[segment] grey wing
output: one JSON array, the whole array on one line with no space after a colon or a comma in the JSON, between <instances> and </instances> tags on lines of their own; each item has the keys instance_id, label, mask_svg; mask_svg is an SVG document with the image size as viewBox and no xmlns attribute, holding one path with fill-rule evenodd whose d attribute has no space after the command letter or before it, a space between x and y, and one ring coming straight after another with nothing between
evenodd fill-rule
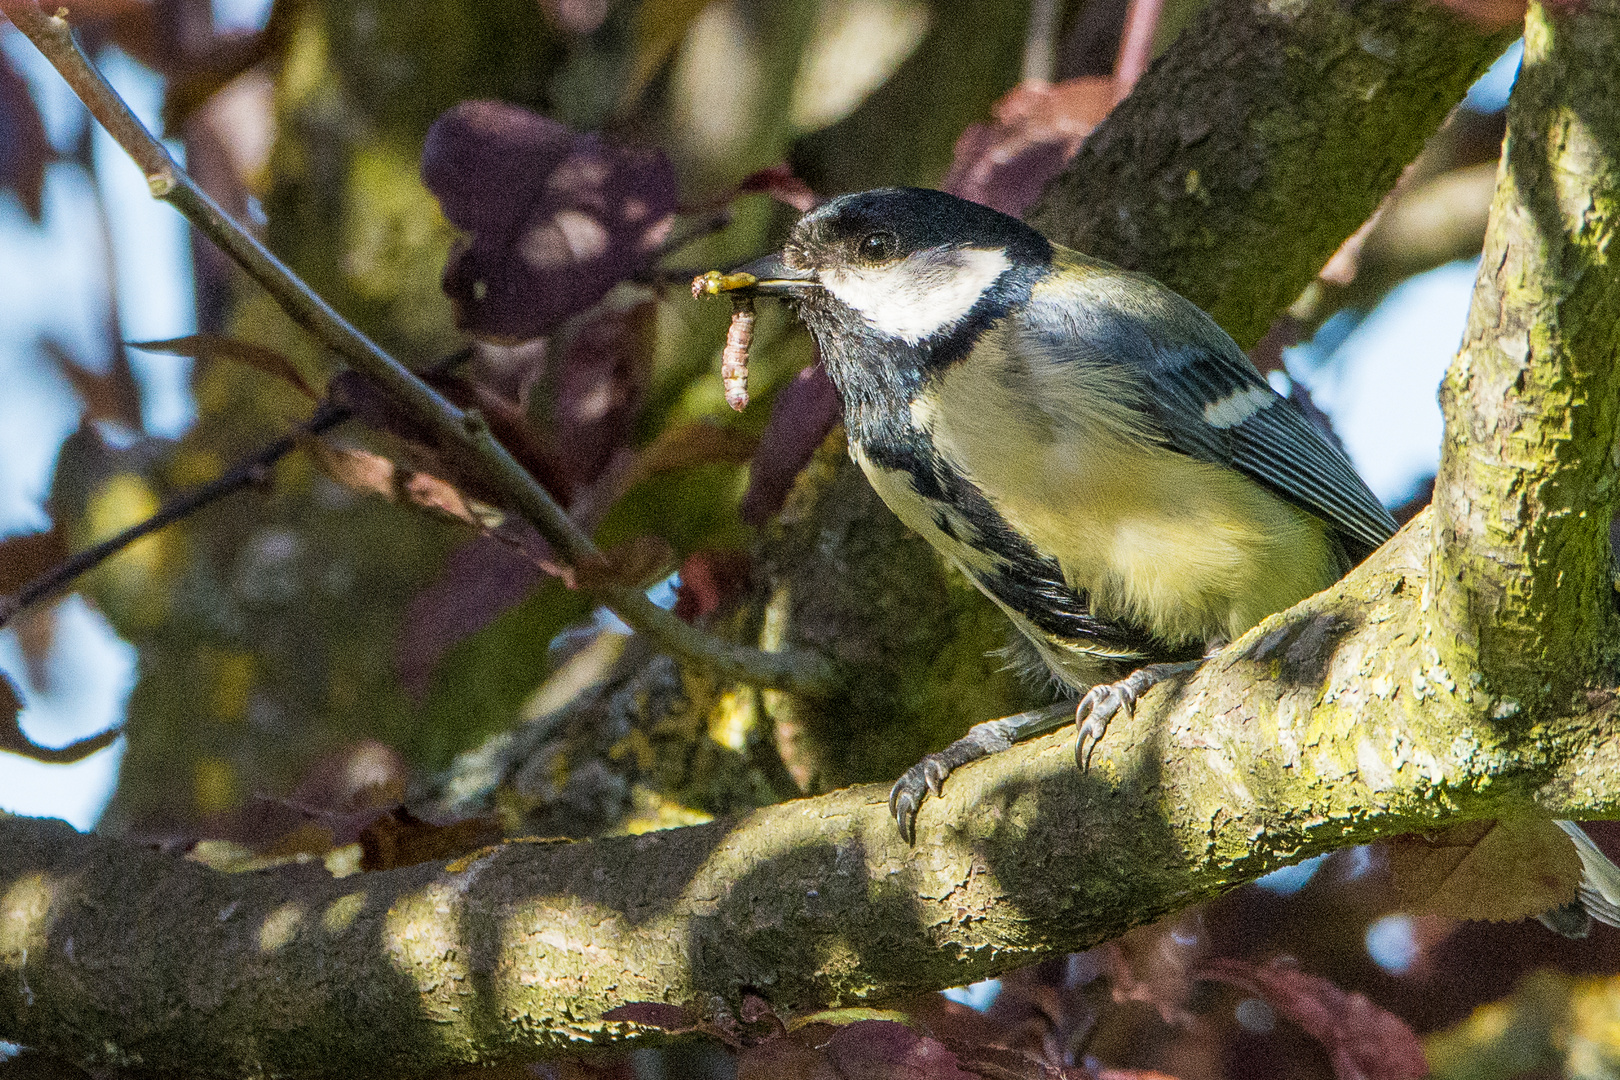
<instances>
[{"instance_id":1,"label":"grey wing","mask_svg":"<svg viewBox=\"0 0 1620 1080\"><path fill-rule=\"evenodd\" d=\"M1231 467L1332 526L1356 561L1382 544L1397 529L1394 521L1342 452L1266 382L1233 340L1203 311L1153 279L1070 254L1088 272L1066 279L1027 309L1028 324L1051 352L1083 362L1125 370L1142 409L1159 422L1160 436L1168 446L1191 457Z\"/></svg>"},{"instance_id":2,"label":"grey wing","mask_svg":"<svg viewBox=\"0 0 1620 1080\"><path fill-rule=\"evenodd\" d=\"M1348 459L1287 400L1275 392L1229 339L1160 352L1138 370L1145 379L1146 403L1159 420L1166 440L1177 450L1200 459L1231 466L1334 527L1348 541L1358 559L1382 544L1397 529L1393 518L1363 482Z\"/></svg>"}]
</instances>

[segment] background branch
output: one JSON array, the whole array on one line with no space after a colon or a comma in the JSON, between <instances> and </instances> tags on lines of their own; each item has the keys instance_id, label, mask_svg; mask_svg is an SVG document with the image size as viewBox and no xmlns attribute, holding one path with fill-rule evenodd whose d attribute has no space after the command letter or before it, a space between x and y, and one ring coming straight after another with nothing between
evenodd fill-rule
<instances>
[{"instance_id":1,"label":"background branch","mask_svg":"<svg viewBox=\"0 0 1620 1080\"><path fill-rule=\"evenodd\" d=\"M168 202L260 284L298 325L360 372L375 380L448 448L458 448L492 487L505 498L574 566L587 569L607 566L601 551L545 490L492 435L486 422L476 412L460 410L354 327L310 289L250 233L239 225L174 162L163 145L150 135L80 49L65 18L45 15L34 0L0 0L0 10L38 47L98 120L142 169L154 196ZM726 678L818 696L829 692L836 680L832 664L823 657L800 651L765 652L724 641L688 624L652 603L640 588L609 583L591 591L628 624L676 656L701 665Z\"/></svg>"},{"instance_id":2,"label":"background branch","mask_svg":"<svg viewBox=\"0 0 1620 1080\"><path fill-rule=\"evenodd\" d=\"M1466 90L1511 41L1512 32L1488 34L1437 5L1359 0L1346 4L1214 0L1092 134L1065 173L1051 185L1028 219L1055 239L1126 267L1149 272L1204 308L1246 348L1254 344L1311 281L1341 243L1365 221Z\"/></svg>"}]
</instances>

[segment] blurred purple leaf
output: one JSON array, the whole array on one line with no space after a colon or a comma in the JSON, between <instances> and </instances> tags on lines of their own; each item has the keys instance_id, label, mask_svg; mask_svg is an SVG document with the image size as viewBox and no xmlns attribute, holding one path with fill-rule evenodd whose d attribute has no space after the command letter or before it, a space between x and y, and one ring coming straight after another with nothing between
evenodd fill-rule
<instances>
[{"instance_id":1,"label":"blurred purple leaf","mask_svg":"<svg viewBox=\"0 0 1620 1080\"><path fill-rule=\"evenodd\" d=\"M419 701L425 696L438 663L457 644L490 624L493 620L522 601L541 581L545 573L523 552L495 538L484 536L470 540L452 552L441 575L412 599L404 614L396 650L396 666L402 683Z\"/></svg>"},{"instance_id":2,"label":"blurred purple leaf","mask_svg":"<svg viewBox=\"0 0 1620 1080\"><path fill-rule=\"evenodd\" d=\"M540 0L541 9L551 22L568 32L577 35L587 35L596 30L606 18L608 7L608 0Z\"/></svg>"},{"instance_id":3,"label":"blurred purple leaf","mask_svg":"<svg viewBox=\"0 0 1620 1080\"><path fill-rule=\"evenodd\" d=\"M769 420L752 463L749 485L742 502L741 512L744 520L758 528L781 508L798 474L841 417L840 403L835 389L819 362L806 367L776 395Z\"/></svg>"},{"instance_id":4,"label":"blurred purple leaf","mask_svg":"<svg viewBox=\"0 0 1620 1080\"><path fill-rule=\"evenodd\" d=\"M593 134L578 134L560 123L517 106L493 101L464 102L442 115L430 128L423 151L422 176L451 222L470 235L453 249L443 276L443 288L456 307L458 326L476 336L510 342L546 335L567 318L598 302L614 284L638 273L650 262L672 226L676 195L674 171L662 151L620 146Z\"/></svg>"},{"instance_id":5,"label":"blurred purple leaf","mask_svg":"<svg viewBox=\"0 0 1620 1080\"><path fill-rule=\"evenodd\" d=\"M1280 1015L1294 1023L1322 1044L1330 1057L1337 1080L1417 1080L1430 1072L1421 1044L1407 1023L1358 993L1347 993L1321 977L1310 975L1275 959L1260 966L1238 959L1222 958L1208 961L1198 969L1198 977L1232 985L1263 999Z\"/></svg>"},{"instance_id":6,"label":"blurred purple leaf","mask_svg":"<svg viewBox=\"0 0 1620 1080\"><path fill-rule=\"evenodd\" d=\"M616 453L628 446L650 377L657 304L649 301L624 310L607 310L579 328L567 343L557 371L557 396L553 421L559 468L573 488L586 488L603 473Z\"/></svg>"},{"instance_id":7,"label":"blurred purple leaf","mask_svg":"<svg viewBox=\"0 0 1620 1080\"><path fill-rule=\"evenodd\" d=\"M828 1043L828 1051L837 1068L836 1075L847 1080L982 1080L982 1074L964 1070L955 1054L938 1040L919 1034L903 1024L884 1020L864 1020L839 1028Z\"/></svg>"},{"instance_id":8,"label":"blurred purple leaf","mask_svg":"<svg viewBox=\"0 0 1620 1080\"><path fill-rule=\"evenodd\" d=\"M26 80L11 66L4 53L0 53L0 190L8 189L15 192L31 219L37 223L42 219L45 167L52 154L39 112L33 100Z\"/></svg>"},{"instance_id":9,"label":"blurred purple leaf","mask_svg":"<svg viewBox=\"0 0 1620 1080\"><path fill-rule=\"evenodd\" d=\"M1091 130L1106 116L1115 102L1115 84L1112 78L1084 77L1053 84L1031 82L1019 85L995 104L993 123L969 125L957 142L951 168L942 186L945 191L1020 217L1076 153Z\"/></svg>"}]
</instances>

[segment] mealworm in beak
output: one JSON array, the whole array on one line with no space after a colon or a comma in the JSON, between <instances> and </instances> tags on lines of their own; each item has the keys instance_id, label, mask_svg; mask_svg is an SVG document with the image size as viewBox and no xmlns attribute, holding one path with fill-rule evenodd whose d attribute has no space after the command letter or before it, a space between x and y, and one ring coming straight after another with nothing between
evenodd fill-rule
<instances>
[{"instance_id":1,"label":"mealworm in beak","mask_svg":"<svg viewBox=\"0 0 1620 1080\"><path fill-rule=\"evenodd\" d=\"M752 297L734 296L732 318L722 354L721 373L726 402L732 409L741 412L749 402L747 385L748 371L748 353L752 342L755 315Z\"/></svg>"}]
</instances>

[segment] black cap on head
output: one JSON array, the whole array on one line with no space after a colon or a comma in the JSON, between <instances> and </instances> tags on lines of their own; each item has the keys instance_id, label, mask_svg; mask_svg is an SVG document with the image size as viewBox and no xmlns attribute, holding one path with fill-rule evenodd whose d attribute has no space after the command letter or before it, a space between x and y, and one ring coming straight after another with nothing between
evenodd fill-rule
<instances>
[{"instance_id":1,"label":"black cap on head","mask_svg":"<svg viewBox=\"0 0 1620 1080\"><path fill-rule=\"evenodd\" d=\"M887 234L893 238L892 255L902 257L916 251L947 246L1005 248L1014 259L1043 262L1050 258L1051 246L1041 234L1019 220L982 205L937 190L917 188L884 188L838 196L809 213L795 226L786 249L810 253L820 248Z\"/></svg>"}]
</instances>

